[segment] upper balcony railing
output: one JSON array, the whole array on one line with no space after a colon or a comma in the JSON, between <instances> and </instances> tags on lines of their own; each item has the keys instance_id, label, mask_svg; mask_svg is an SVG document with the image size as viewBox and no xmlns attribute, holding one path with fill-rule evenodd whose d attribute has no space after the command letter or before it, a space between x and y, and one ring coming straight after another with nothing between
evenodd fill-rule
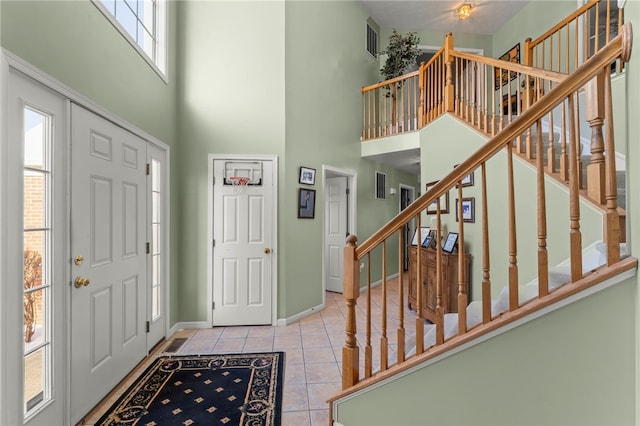
<instances>
[{"instance_id":1,"label":"upper balcony railing","mask_svg":"<svg viewBox=\"0 0 640 426\"><path fill-rule=\"evenodd\" d=\"M445 112L454 113L488 135L495 135L510 119L532 105L554 86L600 49L620 32L623 21L623 12L613 0L591 0L559 23L534 40L527 39L524 44L522 64L465 53L454 49L454 37L448 33L443 45L428 62L420 64L419 70L399 77L362 88L363 100L363 122L362 141L390 136L417 130L423 127ZM616 60L612 70L622 71L622 61Z\"/></svg>"}]
</instances>

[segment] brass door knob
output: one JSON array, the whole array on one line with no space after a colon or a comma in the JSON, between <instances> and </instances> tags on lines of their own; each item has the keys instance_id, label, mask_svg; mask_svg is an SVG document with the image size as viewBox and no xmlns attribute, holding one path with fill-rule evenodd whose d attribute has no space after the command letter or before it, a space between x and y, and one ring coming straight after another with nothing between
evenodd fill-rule
<instances>
[{"instance_id":1,"label":"brass door knob","mask_svg":"<svg viewBox=\"0 0 640 426\"><path fill-rule=\"evenodd\" d=\"M78 266L82 265L83 261L84 261L84 257L81 255L79 255L75 257L74 260L75 265Z\"/></svg>"},{"instance_id":2,"label":"brass door knob","mask_svg":"<svg viewBox=\"0 0 640 426\"><path fill-rule=\"evenodd\" d=\"M90 280L87 278L76 277L74 284L76 288L80 288L84 286L88 286L90 284Z\"/></svg>"},{"instance_id":3,"label":"brass door knob","mask_svg":"<svg viewBox=\"0 0 640 426\"><path fill-rule=\"evenodd\" d=\"M271 249L269 248L265 248L264 251L265 254L269 254L271 251Z\"/></svg>"}]
</instances>

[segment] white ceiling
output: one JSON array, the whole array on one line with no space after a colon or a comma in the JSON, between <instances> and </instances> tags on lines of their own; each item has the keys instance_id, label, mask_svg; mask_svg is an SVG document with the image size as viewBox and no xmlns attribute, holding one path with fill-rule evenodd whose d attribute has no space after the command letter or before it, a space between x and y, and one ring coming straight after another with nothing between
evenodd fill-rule
<instances>
[{"instance_id":1,"label":"white ceiling","mask_svg":"<svg viewBox=\"0 0 640 426\"><path fill-rule=\"evenodd\" d=\"M396 28L402 31L415 30L423 30L459 33L465 33L491 35L495 33L499 28L525 6L531 0L472 0L468 1L460 0L359 0L373 19L383 28ZM455 11L460 6L465 3L471 4L472 8L470 17L464 20L459 19Z\"/></svg>"},{"instance_id":2,"label":"white ceiling","mask_svg":"<svg viewBox=\"0 0 640 426\"><path fill-rule=\"evenodd\" d=\"M490 35L494 33L531 0L473 0L467 1L451 0L447 1L441 0L359 0L372 18L383 28L396 28L403 32L414 30L422 30L442 32L464 33ZM418 149L368 157L371 159L414 175L420 176L420 154ZM471 15L468 19L460 20L454 11L465 2L472 5Z\"/></svg>"}]
</instances>

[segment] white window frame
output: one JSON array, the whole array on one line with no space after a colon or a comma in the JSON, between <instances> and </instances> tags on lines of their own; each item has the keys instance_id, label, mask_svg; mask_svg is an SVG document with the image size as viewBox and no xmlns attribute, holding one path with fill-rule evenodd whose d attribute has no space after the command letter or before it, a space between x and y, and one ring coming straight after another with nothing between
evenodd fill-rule
<instances>
[{"instance_id":1,"label":"white window frame","mask_svg":"<svg viewBox=\"0 0 640 426\"><path fill-rule=\"evenodd\" d=\"M109 10L104 5L101 0L90 0L105 17L121 34L129 43L145 60L151 67L162 79L166 83L168 83L167 63L168 41L168 25L167 0L155 0L155 9L154 35L155 44L153 49L155 53L155 58L151 58L126 30Z\"/></svg>"}]
</instances>

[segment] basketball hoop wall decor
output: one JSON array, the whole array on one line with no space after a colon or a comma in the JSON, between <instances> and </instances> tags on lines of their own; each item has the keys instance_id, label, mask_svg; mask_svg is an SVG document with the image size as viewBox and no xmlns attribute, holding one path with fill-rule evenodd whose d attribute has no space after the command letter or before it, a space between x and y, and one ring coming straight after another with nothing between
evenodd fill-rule
<instances>
[{"instance_id":1,"label":"basketball hoop wall decor","mask_svg":"<svg viewBox=\"0 0 640 426\"><path fill-rule=\"evenodd\" d=\"M315 183L315 175L316 171L315 169L301 166L300 169L299 179L299 183L304 184L310 185L314 185Z\"/></svg>"}]
</instances>

